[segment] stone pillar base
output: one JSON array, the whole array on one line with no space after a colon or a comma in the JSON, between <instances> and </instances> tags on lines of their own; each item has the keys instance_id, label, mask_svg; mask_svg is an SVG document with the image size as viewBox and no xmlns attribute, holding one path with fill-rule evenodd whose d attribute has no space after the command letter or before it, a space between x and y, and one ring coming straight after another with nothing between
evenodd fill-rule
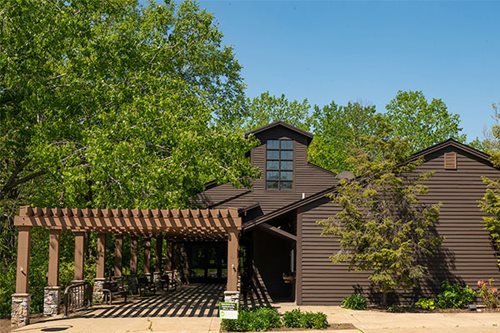
<instances>
[{"instance_id":1,"label":"stone pillar base","mask_svg":"<svg viewBox=\"0 0 500 333\"><path fill-rule=\"evenodd\" d=\"M153 272L153 282L158 290L161 289L161 272Z\"/></svg>"},{"instance_id":2,"label":"stone pillar base","mask_svg":"<svg viewBox=\"0 0 500 333\"><path fill-rule=\"evenodd\" d=\"M131 274L130 278L128 281L128 287L131 293L135 295L136 294L138 294L138 290L137 279L136 274Z\"/></svg>"},{"instance_id":3,"label":"stone pillar base","mask_svg":"<svg viewBox=\"0 0 500 333\"><path fill-rule=\"evenodd\" d=\"M43 314L46 316L54 316L58 315L60 310L61 292L61 287L59 286L44 287L44 307Z\"/></svg>"},{"instance_id":4,"label":"stone pillar base","mask_svg":"<svg viewBox=\"0 0 500 333\"><path fill-rule=\"evenodd\" d=\"M12 294L12 299L11 325L14 328L21 327L30 324L30 308L31 294Z\"/></svg>"},{"instance_id":5,"label":"stone pillar base","mask_svg":"<svg viewBox=\"0 0 500 333\"><path fill-rule=\"evenodd\" d=\"M224 302L239 302L239 292L237 291L224 291Z\"/></svg>"},{"instance_id":6,"label":"stone pillar base","mask_svg":"<svg viewBox=\"0 0 500 333\"><path fill-rule=\"evenodd\" d=\"M103 278L96 278L94 281L93 295L93 299L94 303L98 304L102 304L104 301L104 294L103 290L105 279Z\"/></svg>"}]
</instances>

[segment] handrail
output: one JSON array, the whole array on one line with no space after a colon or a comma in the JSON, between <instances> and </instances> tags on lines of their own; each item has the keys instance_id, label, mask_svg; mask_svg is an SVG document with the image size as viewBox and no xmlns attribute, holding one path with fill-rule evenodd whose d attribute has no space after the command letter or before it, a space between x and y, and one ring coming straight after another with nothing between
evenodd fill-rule
<instances>
[{"instance_id":1,"label":"handrail","mask_svg":"<svg viewBox=\"0 0 500 333\"><path fill-rule=\"evenodd\" d=\"M89 308L92 304L92 286L88 282L84 281L82 282L72 283L65 289L64 294L64 316L67 317L70 312L74 312Z\"/></svg>"}]
</instances>

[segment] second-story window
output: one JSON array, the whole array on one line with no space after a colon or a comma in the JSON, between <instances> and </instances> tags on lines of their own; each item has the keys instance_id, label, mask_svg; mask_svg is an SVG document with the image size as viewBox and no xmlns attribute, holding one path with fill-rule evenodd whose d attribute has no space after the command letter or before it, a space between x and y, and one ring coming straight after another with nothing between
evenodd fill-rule
<instances>
[{"instance_id":1,"label":"second-story window","mask_svg":"<svg viewBox=\"0 0 500 333\"><path fill-rule=\"evenodd\" d=\"M279 140L268 140L266 146L267 146L266 157L266 189L285 190L292 190L293 174L293 140L281 139Z\"/></svg>"}]
</instances>

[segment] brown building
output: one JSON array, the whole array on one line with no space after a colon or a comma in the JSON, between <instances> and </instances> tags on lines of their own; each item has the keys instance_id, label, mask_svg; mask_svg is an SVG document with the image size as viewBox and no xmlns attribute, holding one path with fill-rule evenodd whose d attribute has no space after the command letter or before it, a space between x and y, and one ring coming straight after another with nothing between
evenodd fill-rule
<instances>
[{"instance_id":1,"label":"brown building","mask_svg":"<svg viewBox=\"0 0 500 333\"><path fill-rule=\"evenodd\" d=\"M315 222L335 214L339 209L324 195L334 192L338 179L336 175L307 161L307 150L313 136L280 121L251 132L262 142L250 152L251 162L261 170L262 177L254 181L252 189L237 189L229 185L210 186L198 196L199 203L206 208L218 208L237 207L242 218L242 231L240 239L241 294L251 302L285 300L295 301L299 304L338 304L345 297L359 290L370 295L370 283L367 278L367 273L349 271L346 265L331 263L328 257L339 249L339 244L334 238L321 236L321 227ZM418 153L413 158L423 157L424 163L418 167L435 173L427 182L429 193L423 199L428 202L442 202L438 233L445 238L424 286L424 293L428 288L435 289L445 279L463 282L473 286L480 279L493 278L500 282L500 274L494 250L488 233L484 228L478 204L486 189L481 177L498 178L499 172L490 162L487 154L450 139ZM210 265L203 266L201 277L220 276L220 264L218 273L209 274ZM213 262L208 253L206 263Z\"/></svg>"}]
</instances>

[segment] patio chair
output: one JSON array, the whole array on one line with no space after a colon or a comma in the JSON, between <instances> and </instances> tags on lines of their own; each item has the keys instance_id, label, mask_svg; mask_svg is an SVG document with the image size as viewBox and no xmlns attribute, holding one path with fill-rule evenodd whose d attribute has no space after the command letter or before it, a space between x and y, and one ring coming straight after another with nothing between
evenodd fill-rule
<instances>
[{"instance_id":1,"label":"patio chair","mask_svg":"<svg viewBox=\"0 0 500 333\"><path fill-rule=\"evenodd\" d=\"M176 290L178 285L176 280L174 279L174 275L173 271L167 271L163 273L163 274L160 281L162 286L162 289L166 289L167 291L172 290Z\"/></svg>"},{"instance_id":2,"label":"patio chair","mask_svg":"<svg viewBox=\"0 0 500 333\"><path fill-rule=\"evenodd\" d=\"M104 299L108 304L112 304L113 298L119 296L124 298L124 302L127 302L128 291L123 284L118 281L105 281L103 287Z\"/></svg>"},{"instance_id":3,"label":"patio chair","mask_svg":"<svg viewBox=\"0 0 500 333\"><path fill-rule=\"evenodd\" d=\"M153 294L153 296L156 292L156 285L150 281L147 277L143 276L139 276L141 277L137 277L137 288L139 292L139 296L149 295Z\"/></svg>"}]
</instances>

